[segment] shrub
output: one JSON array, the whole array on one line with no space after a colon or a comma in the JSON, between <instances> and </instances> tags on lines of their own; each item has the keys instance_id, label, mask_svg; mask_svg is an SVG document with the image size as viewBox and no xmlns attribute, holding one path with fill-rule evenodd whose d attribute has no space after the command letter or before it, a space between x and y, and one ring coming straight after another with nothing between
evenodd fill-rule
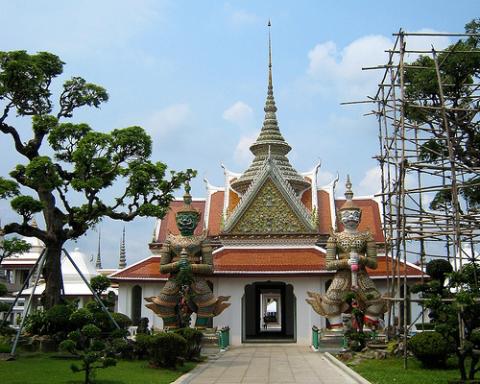
<instances>
[{"instance_id":1,"label":"shrub","mask_svg":"<svg viewBox=\"0 0 480 384\"><path fill-rule=\"evenodd\" d=\"M201 344L203 336L202 332L196 329L190 328L181 328L175 331L177 333L181 336L186 340L186 347L185 358L188 360L194 360L200 357L201 349Z\"/></svg>"},{"instance_id":2,"label":"shrub","mask_svg":"<svg viewBox=\"0 0 480 384\"><path fill-rule=\"evenodd\" d=\"M443 259L435 259L428 262L426 266L426 272L432 279L442 281L442 286L447 274L453 272L453 268L451 264L447 260Z\"/></svg>"},{"instance_id":3,"label":"shrub","mask_svg":"<svg viewBox=\"0 0 480 384\"><path fill-rule=\"evenodd\" d=\"M90 284L92 288L99 296L110 287L111 283L109 279L105 276L101 275L97 275L97 276L91 278L90 280Z\"/></svg>"},{"instance_id":4,"label":"shrub","mask_svg":"<svg viewBox=\"0 0 480 384\"><path fill-rule=\"evenodd\" d=\"M148 351L150 363L155 366L159 366L168 368L175 369L177 362L185 356L187 342L183 337L173 332L163 332L153 335L145 335L148 339Z\"/></svg>"},{"instance_id":5,"label":"shrub","mask_svg":"<svg viewBox=\"0 0 480 384\"><path fill-rule=\"evenodd\" d=\"M121 338L117 338L110 341L110 349L109 354L112 358L114 356L130 360L135 357L134 350L134 343L132 340L128 340Z\"/></svg>"},{"instance_id":6,"label":"shrub","mask_svg":"<svg viewBox=\"0 0 480 384\"><path fill-rule=\"evenodd\" d=\"M28 334L41 335L45 334L46 330L46 320L44 311L34 311L28 316L25 322L25 330Z\"/></svg>"},{"instance_id":7,"label":"shrub","mask_svg":"<svg viewBox=\"0 0 480 384\"><path fill-rule=\"evenodd\" d=\"M417 359L426 367L443 367L445 366L449 351L449 345L445 338L439 332L433 331L435 332L425 332L417 334L408 341L408 347Z\"/></svg>"},{"instance_id":8,"label":"shrub","mask_svg":"<svg viewBox=\"0 0 480 384\"><path fill-rule=\"evenodd\" d=\"M369 337L366 333L362 332L358 332L354 330L350 330L345 333L345 336L347 340L348 346L352 351L357 352L361 351L365 348L367 340Z\"/></svg>"},{"instance_id":9,"label":"shrub","mask_svg":"<svg viewBox=\"0 0 480 384\"><path fill-rule=\"evenodd\" d=\"M151 336L152 335L142 334L137 334L135 337L135 342L133 348L134 352L133 350L134 356L138 359L142 360L148 358L149 351L149 347Z\"/></svg>"},{"instance_id":10,"label":"shrub","mask_svg":"<svg viewBox=\"0 0 480 384\"><path fill-rule=\"evenodd\" d=\"M16 330L12 327L11 327L9 322L5 322L5 324L0 324L0 336L8 336L6 337L11 336L16 333ZM1 337L0 338L1 341Z\"/></svg>"},{"instance_id":11,"label":"shrub","mask_svg":"<svg viewBox=\"0 0 480 384\"><path fill-rule=\"evenodd\" d=\"M1 283L0 284L0 296L5 296L8 292L8 290L5 284Z\"/></svg>"},{"instance_id":12,"label":"shrub","mask_svg":"<svg viewBox=\"0 0 480 384\"><path fill-rule=\"evenodd\" d=\"M92 323L94 319L93 315L92 314L88 309L84 308L80 308L73 312L70 316L70 323L71 321L73 327L76 328L80 328L87 324Z\"/></svg>"},{"instance_id":13,"label":"shrub","mask_svg":"<svg viewBox=\"0 0 480 384\"><path fill-rule=\"evenodd\" d=\"M113 315L112 316L117 323L120 327L120 328L125 329L132 325L132 320L127 316L121 313L115 312L111 314ZM112 326L114 326L113 323Z\"/></svg>"},{"instance_id":14,"label":"shrub","mask_svg":"<svg viewBox=\"0 0 480 384\"><path fill-rule=\"evenodd\" d=\"M52 307L45 312L45 327L46 325L45 333L49 335L59 334L57 333L65 334L72 329L72 325L70 322L70 317L75 310L75 307L72 305L59 304Z\"/></svg>"}]
</instances>

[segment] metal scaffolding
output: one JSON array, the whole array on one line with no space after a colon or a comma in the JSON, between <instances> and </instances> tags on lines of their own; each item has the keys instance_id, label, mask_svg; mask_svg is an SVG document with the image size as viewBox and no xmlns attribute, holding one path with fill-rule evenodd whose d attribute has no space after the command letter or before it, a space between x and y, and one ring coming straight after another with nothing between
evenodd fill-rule
<instances>
[{"instance_id":1,"label":"metal scaffolding","mask_svg":"<svg viewBox=\"0 0 480 384\"><path fill-rule=\"evenodd\" d=\"M406 268L400 269L401 263L416 262L422 268L431 259L444 258L451 262L455 270L461 268L462 264L478 261L480 236L480 208L469 206L464 192L473 187L480 189L480 158L474 165L462 160L457 151L465 144L459 124L467 120L476 124L474 129L479 130L480 85L474 76L472 83L461 85L467 91L462 96L463 104L455 103L451 90L452 85L442 70L448 55L480 55L478 51L465 50L465 46L458 43L445 50L438 50L432 45L430 50L409 49L409 47L418 47L418 38L433 40L441 36L467 38L480 36L470 34L409 33L400 30L395 36L395 42L392 49L387 51L388 60L386 64L362 69L367 70L382 70L384 74L375 96L367 100L377 106L373 113L378 120L379 153L377 157L381 170L382 197L385 244L385 254L390 256L387 266L389 296L392 304L386 320L389 327L406 336L409 332L407 318L407 281ZM411 91L408 77L429 72L437 97L433 100ZM434 65L425 66L419 61L412 65L406 63L419 55L428 57ZM431 203L438 196L444 197L443 203L433 207ZM413 114L421 115L423 119L412 118ZM430 145L433 139L441 145Z\"/></svg>"}]
</instances>

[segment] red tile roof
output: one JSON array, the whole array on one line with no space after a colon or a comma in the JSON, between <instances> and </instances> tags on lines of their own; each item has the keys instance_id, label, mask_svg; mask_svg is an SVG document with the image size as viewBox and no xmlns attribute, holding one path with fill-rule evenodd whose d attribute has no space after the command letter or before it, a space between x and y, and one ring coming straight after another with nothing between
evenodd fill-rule
<instances>
[{"instance_id":1,"label":"red tile roof","mask_svg":"<svg viewBox=\"0 0 480 384\"><path fill-rule=\"evenodd\" d=\"M210 203L209 213L208 234L211 236L216 236L220 233L221 229L222 215L223 211L224 195L224 191L219 191L212 193Z\"/></svg>"},{"instance_id":2,"label":"red tile roof","mask_svg":"<svg viewBox=\"0 0 480 384\"><path fill-rule=\"evenodd\" d=\"M160 273L160 264L161 256L152 256L125 268L109 276L110 279L114 281L123 280L145 280L149 281L166 280L168 277L168 275L164 275Z\"/></svg>"},{"instance_id":3,"label":"red tile roof","mask_svg":"<svg viewBox=\"0 0 480 384\"><path fill-rule=\"evenodd\" d=\"M317 191L318 205L318 220L319 230L320 234L324 235L329 234L332 226L331 218L330 199L328 192L321 190Z\"/></svg>"},{"instance_id":4,"label":"red tile roof","mask_svg":"<svg viewBox=\"0 0 480 384\"><path fill-rule=\"evenodd\" d=\"M325 270L325 255L321 249L317 247L309 248L220 248L214 255L215 274L219 275L278 274L333 274L333 272ZM150 281L166 280L169 276L160 274L160 256L152 256L109 276L114 281L128 280L133 281ZM392 273L392 260L388 258L388 274L387 270L387 258L383 256L378 256L378 268L374 270L368 269L369 275L373 278L384 278ZM420 278L422 274L421 268L407 262L406 269L408 278ZM400 263L400 275L403 276L405 271L405 265Z\"/></svg>"},{"instance_id":5,"label":"red tile roof","mask_svg":"<svg viewBox=\"0 0 480 384\"><path fill-rule=\"evenodd\" d=\"M368 274L373 278L380 278L392 275L392 257L380 256L377 259L378 268L374 270L367 268ZM424 278L429 276L425 273L417 266L408 262L407 261L406 267L407 277L413 278L417 277L420 278L423 273ZM404 277L405 271L405 264L401 261L399 266L400 272L400 276ZM395 263L395 271L397 271L397 265L399 264Z\"/></svg>"},{"instance_id":6,"label":"red tile roof","mask_svg":"<svg viewBox=\"0 0 480 384\"><path fill-rule=\"evenodd\" d=\"M230 272L310 272L314 271L318 272L325 269L325 257L323 252L318 248L263 248L259 249L245 248L221 248L214 256L215 273Z\"/></svg>"}]
</instances>

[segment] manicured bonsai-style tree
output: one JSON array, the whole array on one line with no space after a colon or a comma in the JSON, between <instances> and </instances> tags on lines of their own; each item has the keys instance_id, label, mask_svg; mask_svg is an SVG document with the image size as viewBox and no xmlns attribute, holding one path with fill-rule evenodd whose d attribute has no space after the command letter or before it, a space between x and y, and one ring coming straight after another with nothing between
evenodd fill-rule
<instances>
[{"instance_id":1,"label":"manicured bonsai-style tree","mask_svg":"<svg viewBox=\"0 0 480 384\"><path fill-rule=\"evenodd\" d=\"M461 380L473 380L478 370L477 366L480 359L480 292L479 287L480 265L473 263L464 264L460 270L449 273L452 269L446 260L435 260L428 263L427 269L431 274L432 280L416 287L413 292L421 292L423 297L427 299L425 304L432 322L435 326L435 330L443 337L451 348L451 353L457 354Z\"/></svg>"},{"instance_id":2,"label":"manicured bonsai-style tree","mask_svg":"<svg viewBox=\"0 0 480 384\"><path fill-rule=\"evenodd\" d=\"M138 217L164 217L176 189L196 174L190 168L182 172L168 171L165 163L151 161L152 140L142 127L133 126L108 132L95 130L73 118L80 107L99 107L109 99L106 90L77 76L65 81L62 87L55 86L53 81L62 75L64 64L58 56L47 52L29 54L25 51L0 52L0 137L10 142L11 148L22 158L7 175L0 175L0 199L9 200L12 210L19 214L18 220L3 224L3 233L37 237L46 245L45 263L42 271L46 286L42 296L42 304L47 309L63 302L61 263L62 248L67 241L77 239L104 218L129 222ZM42 226L30 225L33 215L42 213L44 221ZM31 124L31 130L23 129L22 120ZM115 196L105 192L113 189L119 193ZM53 90L59 90L58 98L53 95Z\"/></svg>"},{"instance_id":3,"label":"manicured bonsai-style tree","mask_svg":"<svg viewBox=\"0 0 480 384\"><path fill-rule=\"evenodd\" d=\"M94 370L100 368L105 368L116 365L116 360L111 357L107 357L108 350L105 342L99 339L101 332L99 328L92 324L87 324L79 331L73 331L68 334L68 339L63 341L60 345L60 349L71 353L80 356L81 360L81 366L72 363L71 368L73 372L85 371L85 384L93 383L92 378L93 378Z\"/></svg>"}]
</instances>

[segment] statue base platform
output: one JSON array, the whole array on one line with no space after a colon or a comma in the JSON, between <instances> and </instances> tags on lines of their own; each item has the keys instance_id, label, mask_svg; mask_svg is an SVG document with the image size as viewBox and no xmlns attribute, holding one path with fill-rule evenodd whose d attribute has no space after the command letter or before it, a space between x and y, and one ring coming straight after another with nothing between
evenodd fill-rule
<instances>
[{"instance_id":1,"label":"statue base platform","mask_svg":"<svg viewBox=\"0 0 480 384\"><path fill-rule=\"evenodd\" d=\"M202 329L203 336L202 341L202 345L201 356L212 357L216 356L220 352L219 341L219 337L216 328L208 328L203 330Z\"/></svg>"},{"instance_id":2,"label":"statue base platform","mask_svg":"<svg viewBox=\"0 0 480 384\"><path fill-rule=\"evenodd\" d=\"M319 344L319 349L322 351L328 350L328 351L332 350L336 352L341 350L344 346L344 334L343 330L339 331L333 331L329 329L322 329L320 333Z\"/></svg>"}]
</instances>

